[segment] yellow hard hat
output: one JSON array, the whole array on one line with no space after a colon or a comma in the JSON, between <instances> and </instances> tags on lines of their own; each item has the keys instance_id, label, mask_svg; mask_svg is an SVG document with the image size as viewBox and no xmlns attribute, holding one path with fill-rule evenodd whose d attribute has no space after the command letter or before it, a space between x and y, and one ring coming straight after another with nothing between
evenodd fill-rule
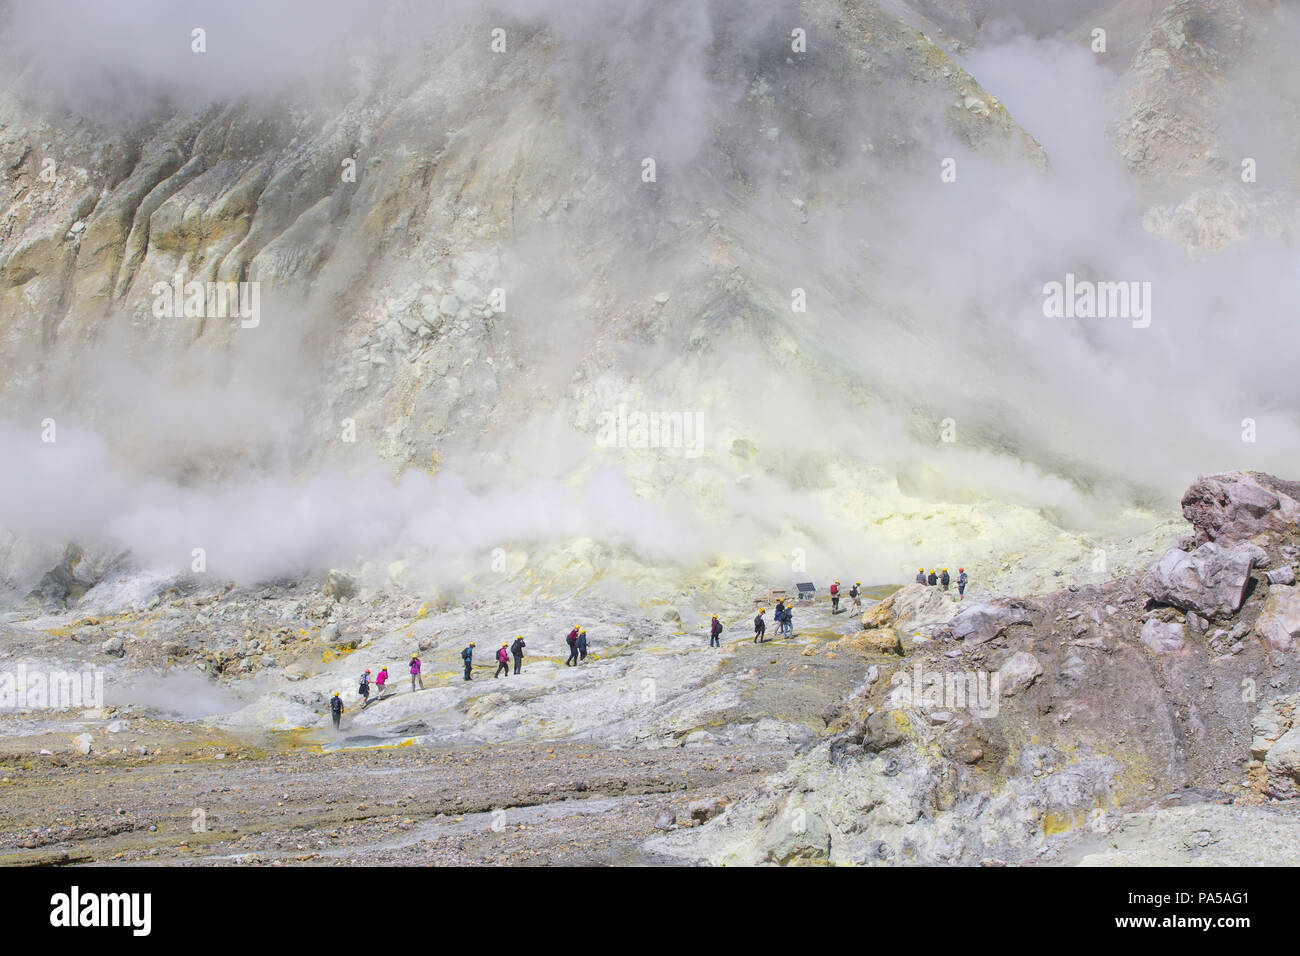
<instances>
[{"instance_id":1,"label":"yellow hard hat","mask_svg":"<svg viewBox=\"0 0 1300 956\"><path fill-rule=\"evenodd\" d=\"M502 647L506 647L508 646L508 642L503 642L502 645Z\"/></svg>"}]
</instances>

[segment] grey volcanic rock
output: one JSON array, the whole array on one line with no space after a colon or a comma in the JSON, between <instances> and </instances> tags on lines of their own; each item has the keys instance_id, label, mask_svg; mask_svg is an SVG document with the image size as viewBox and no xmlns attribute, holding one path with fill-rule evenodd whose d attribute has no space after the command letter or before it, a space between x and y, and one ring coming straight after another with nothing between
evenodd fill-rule
<instances>
[{"instance_id":1,"label":"grey volcanic rock","mask_svg":"<svg viewBox=\"0 0 1300 956\"><path fill-rule=\"evenodd\" d=\"M998 671L1001 694L1009 697L1021 692L1033 684L1035 680L1043 674L1042 665L1034 655L1028 652L1022 651L1013 655Z\"/></svg>"},{"instance_id":2,"label":"grey volcanic rock","mask_svg":"<svg viewBox=\"0 0 1300 956\"><path fill-rule=\"evenodd\" d=\"M1141 633L1141 641L1155 654L1170 654L1183 649L1185 636L1184 627L1176 622L1164 622L1153 617L1144 624Z\"/></svg>"},{"instance_id":3,"label":"grey volcanic rock","mask_svg":"<svg viewBox=\"0 0 1300 956\"><path fill-rule=\"evenodd\" d=\"M1215 617L1236 612L1242 605L1252 569L1267 558L1266 552L1254 545L1243 543L1227 549L1208 541L1190 553L1177 549L1170 549L1142 580L1142 589L1155 600L1209 617Z\"/></svg>"},{"instance_id":4,"label":"grey volcanic rock","mask_svg":"<svg viewBox=\"0 0 1300 956\"><path fill-rule=\"evenodd\" d=\"M947 625L954 637L965 641L969 644L981 644L1000 636L1009 626L1030 623L1029 615L1023 607L1011 604L973 604L962 608Z\"/></svg>"}]
</instances>

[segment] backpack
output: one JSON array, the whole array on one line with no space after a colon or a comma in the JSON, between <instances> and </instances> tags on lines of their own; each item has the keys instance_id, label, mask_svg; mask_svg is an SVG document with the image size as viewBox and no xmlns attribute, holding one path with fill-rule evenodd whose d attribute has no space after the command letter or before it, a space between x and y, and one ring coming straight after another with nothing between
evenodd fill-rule
<instances>
[{"instance_id":1,"label":"backpack","mask_svg":"<svg viewBox=\"0 0 1300 956\"><path fill-rule=\"evenodd\" d=\"M365 695L368 693L368 684L365 682L360 682L358 690L358 694Z\"/></svg>"},{"instance_id":2,"label":"backpack","mask_svg":"<svg viewBox=\"0 0 1300 956\"><path fill-rule=\"evenodd\" d=\"M469 662L472 658L472 650L467 647L462 652L461 656L464 661Z\"/></svg>"}]
</instances>

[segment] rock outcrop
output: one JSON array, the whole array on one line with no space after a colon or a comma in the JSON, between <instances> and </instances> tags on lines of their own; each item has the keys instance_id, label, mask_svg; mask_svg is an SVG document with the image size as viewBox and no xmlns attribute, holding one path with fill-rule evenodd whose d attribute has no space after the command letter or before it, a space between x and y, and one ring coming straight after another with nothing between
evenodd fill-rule
<instances>
[{"instance_id":1,"label":"rock outcrop","mask_svg":"<svg viewBox=\"0 0 1300 956\"><path fill-rule=\"evenodd\" d=\"M1182 514L1193 525L1197 545L1211 541L1227 544L1252 538L1259 534L1293 530L1300 514L1300 485L1257 473L1240 473L1202 478L1192 485L1182 498Z\"/></svg>"}]
</instances>

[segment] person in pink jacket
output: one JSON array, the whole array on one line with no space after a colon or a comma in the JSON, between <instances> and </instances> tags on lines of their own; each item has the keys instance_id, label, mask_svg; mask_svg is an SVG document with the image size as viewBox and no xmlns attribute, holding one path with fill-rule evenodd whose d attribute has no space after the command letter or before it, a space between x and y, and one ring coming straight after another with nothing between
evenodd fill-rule
<instances>
[{"instance_id":1,"label":"person in pink jacket","mask_svg":"<svg viewBox=\"0 0 1300 956\"><path fill-rule=\"evenodd\" d=\"M386 666L380 669L380 671L376 678L377 696L381 696L383 695L388 678L388 674Z\"/></svg>"},{"instance_id":2,"label":"person in pink jacket","mask_svg":"<svg viewBox=\"0 0 1300 956\"><path fill-rule=\"evenodd\" d=\"M417 681L421 690L424 690L423 685L421 671L421 662L417 654L413 654L410 663L411 687L412 692L415 692Z\"/></svg>"},{"instance_id":3,"label":"person in pink jacket","mask_svg":"<svg viewBox=\"0 0 1300 956\"><path fill-rule=\"evenodd\" d=\"M508 643L503 643L497 653L496 658L498 662L498 668L493 678L501 676L503 671L509 677L509 660Z\"/></svg>"}]
</instances>

